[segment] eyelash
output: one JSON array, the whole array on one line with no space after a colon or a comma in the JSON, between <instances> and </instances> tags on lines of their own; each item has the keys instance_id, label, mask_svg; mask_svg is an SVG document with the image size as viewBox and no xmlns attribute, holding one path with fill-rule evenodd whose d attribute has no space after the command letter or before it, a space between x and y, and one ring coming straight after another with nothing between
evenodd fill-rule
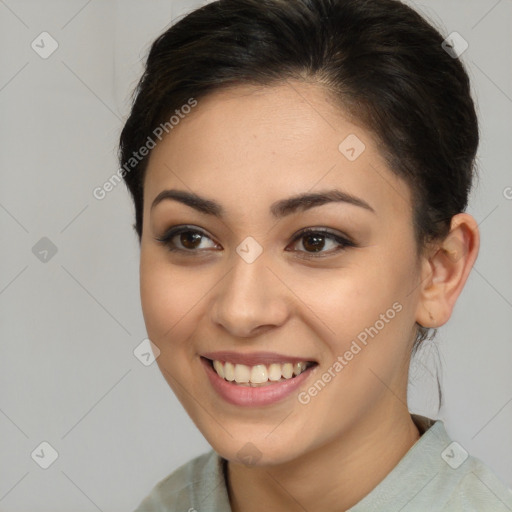
<instances>
[{"instance_id":1,"label":"eyelash","mask_svg":"<svg viewBox=\"0 0 512 512\"><path fill-rule=\"evenodd\" d=\"M324 238L337 242L341 246L331 251L321 251L317 253L312 252L296 251L305 253L300 258L309 259L316 259L331 256L350 247L357 247L357 244L347 238L323 229L313 228L306 228L298 233L293 239L291 243L294 244L302 238L313 235L319 235ZM212 239L201 230L187 226L172 228L166 232L163 236L154 238L156 241L165 245L169 251L174 252L186 253L187 255L196 256L200 250L196 249L181 249L177 247L171 242L174 237L183 233L196 233L211 240Z\"/></svg>"}]
</instances>

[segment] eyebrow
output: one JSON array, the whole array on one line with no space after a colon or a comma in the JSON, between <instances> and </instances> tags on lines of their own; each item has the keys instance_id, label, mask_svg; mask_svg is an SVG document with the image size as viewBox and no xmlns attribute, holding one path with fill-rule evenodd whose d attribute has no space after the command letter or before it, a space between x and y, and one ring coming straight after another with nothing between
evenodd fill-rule
<instances>
[{"instance_id":1,"label":"eyebrow","mask_svg":"<svg viewBox=\"0 0 512 512\"><path fill-rule=\"evenodd\" d=\"M303 211L326 204L340 202L351 204L365 209L376 214L375 210L364 200L341 190L334 189L316 193L303 193L286 199L280 200L272 204L270 208L271 215L276 218L281 218L299 211ZM186 191L174 189L162 190L156 197L151 206L151 211L158 204L165 200L174 200L184 204L196 210L201 213L214 216L219 218L223 218L225 211L221 205L215 201L198 196L197 194Z\"/></svg>"}]
</instances>

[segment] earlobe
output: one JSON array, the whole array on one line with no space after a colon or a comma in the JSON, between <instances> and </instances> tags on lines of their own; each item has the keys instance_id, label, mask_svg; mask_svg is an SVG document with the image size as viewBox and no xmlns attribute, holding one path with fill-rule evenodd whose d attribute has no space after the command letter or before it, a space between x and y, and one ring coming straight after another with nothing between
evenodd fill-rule
<instances>
[{"instance_id":1,"label":"earlobe","mask_svg":"<svg viewBox=\"0 0 512 512\"><path fill-rule=\"evenodd\" d=\"M479 233L477 223L471 215L465 213L461 213L452 217L450 232L443 241L435 245L423 262L419 299L416 316L417 323L425 327L435 328L444 325L451 316L455 303L463 288L473 265L477 257L479 248Z\"/></svg>"}]
</instances>

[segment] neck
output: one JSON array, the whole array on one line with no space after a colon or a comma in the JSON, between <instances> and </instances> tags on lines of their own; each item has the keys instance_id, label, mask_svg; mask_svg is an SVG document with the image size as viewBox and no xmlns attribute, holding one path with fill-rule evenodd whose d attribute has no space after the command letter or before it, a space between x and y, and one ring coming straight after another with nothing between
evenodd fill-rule
<instances>
[{"instance_id":1,"label":"neck","mask_svg":"<svg viewBox=\"0 0 512 512\"><path fill-rule=\"evenodd\" d=\"M263 509L296 511L313 510L347 510L356 504L383 480L419 438L420 434L408 411L401 404L401 409L393 414L374 414L366 418L340 437L287 463L272 466L258 467L249 467L229 461L227 465L227 485L232 512L255 512Z\"/></svg>"}]
</instances>

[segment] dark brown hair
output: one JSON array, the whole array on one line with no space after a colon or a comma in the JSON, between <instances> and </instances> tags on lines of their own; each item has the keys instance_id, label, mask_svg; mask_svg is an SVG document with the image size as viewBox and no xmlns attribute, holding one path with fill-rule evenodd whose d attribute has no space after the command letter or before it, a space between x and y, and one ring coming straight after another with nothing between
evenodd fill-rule
<instances>
[{"instance_id":1,"label":"dark brown hair","mask_svg":"<svg viewBox=\"0 0 512 512\"><path fill-rule=\"evenodd\" d=\"M408 183L413 197L413 220L419 255L427 242L443 239L449 231L452 216L466 209L475 169L475 159L479 138L477 117L471 96L469 78L460 60L449 55L441 45L445 38L416 11L397 0L218 0L193 11L173 25L156 39L150 49L144 73L136 87L132 109L120 137L119 160L123 166L138 149L145 145L156 127L166 122L173 113L192 98L199 99L212 91L239 84L276 85L292 79L313 82L325 87L341 110L350 114L375 135L380 150L391 170ZM135 229L140 240L142 233L143 185L147 156L123 176L133 198L135 209ZM417 324L417 334L413 349L413 355L421 342L429 337L429 330Z\"/></svg>"}]
</instances>

